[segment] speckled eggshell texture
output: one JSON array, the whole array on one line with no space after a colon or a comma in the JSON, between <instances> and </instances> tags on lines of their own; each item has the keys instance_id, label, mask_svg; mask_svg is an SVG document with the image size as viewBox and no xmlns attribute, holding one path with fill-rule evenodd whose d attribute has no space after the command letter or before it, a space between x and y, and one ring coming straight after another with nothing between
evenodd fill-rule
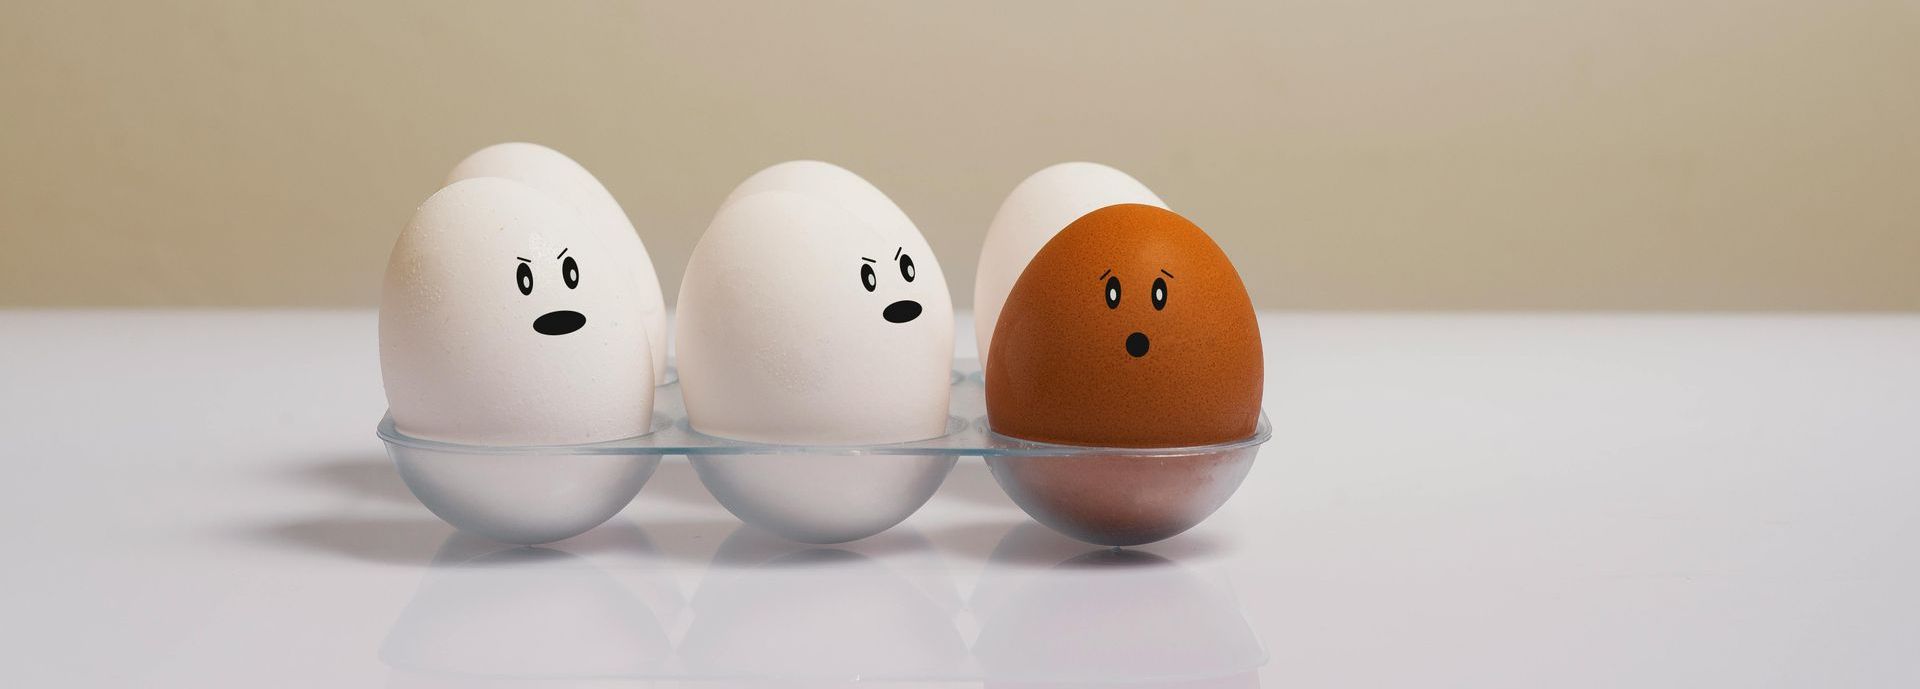
<instances>
[{"instance_id":1,"label":"speckled eggshell texture","mask_svg":"<svg viewBox=\"0 0 1920 689\"><path fill-rule=\"evenodd\" d=\"M556 150L533 143L513 142L493 145L473 153L456 165L447 177L447 183L478 177L496 177L514 180L553 195L577 209L591 230L597 231L612 260L602 262L597 271L604 276L625 275L633 281L638 295L635 305L639 310L647 333L656 385L665 381L667 348L666 312L662 290L649 253L624 210L610 192L582 165Z\"/></svg>"},{"instance_id":2,"label":"speckled eggshell texture","mask_svg":"<svg viewBox=\"0 0 1920 689\"><path fill-rule=\"evenodd\" d=\"M1167 208L1166 204L1146 186L1125 173L1109 166L1088 162L1068 162L1049 166L1024 179L1005 199L989 225L978 262L973 297L973 310L977 344L983 366L990 357L990 344L1004 302L1019 276L1036 253L1064 227L1087 213L1109 205L1133 203Z\"/></svg>"},{"instance_id":3,"label":"speckled eggshell texture","mask_svg":"<svg viewBox=\"0 0 1920 689\"><path fill-rule=\"evenodd\" d=\"M381 369L392 416L400 433L420 438L481 445L540 445L596 442L645 434L651 426L654 380L644 314L634 281L619 269L620 253L607 249L574 208L551 195L510 179L482 177L452 183L424 201L393 247L383 286L379 322Z\"/></svg>"},{"instance_id":4,"label":"speckled eggshell texture","mask_svg":"<svg viewBox=\"0 0 1920 689\"><path fill-rule=\"evenodd\" d=\"M997 324L984 374L989 422L998 434L1044 442L1121 447L1179 447L1231 441L1252 435L1258 420L1263 378L1261 342L1254 311L1240 276L1220 248L1198 227L1171 211L1147 205L1125 204L1103 207L1072 222L1041 249L1015 283Z\"/></svg>"},{"instance_id":5,"label":"speckled eggshell texture","mask_svg":"<svg viewBox=\"0 0 1920 689\"><path fill-rule=\"evenodd\" d=\"M911 266L931 255L916 256L903 248L902 238L875 229L841 206L809 194L774 189L737 198L723 206L694 250L683 279L677 311L676 344L684 396L692 428L710 435L764 443L841 445L899 442L940 436L946 429L952 347L952 312L944 282L921 278Z\"/></svg>"}]
</instances>

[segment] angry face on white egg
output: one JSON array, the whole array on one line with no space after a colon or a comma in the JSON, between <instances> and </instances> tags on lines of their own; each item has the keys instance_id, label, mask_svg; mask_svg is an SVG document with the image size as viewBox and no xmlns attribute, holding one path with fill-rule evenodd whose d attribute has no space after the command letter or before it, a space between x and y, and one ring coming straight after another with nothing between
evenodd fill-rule
<instances>
[{"instance_id":1,"label":"angry face on white egg","mask_svg":"<svg viewBox=\"0 0 1920 689\"><path fill-rule=\"evenodd\" d=\"M733 200L719 211L688 263L678 304L677 348L689 420L696 430L712 435L768 443L863 444L907 441L938 436L946 429L953 314L944 282L929 279L919 267L931 258L891 234L878 231L841 206L808 194L776 189Z\"/></svg>"},{"instance_id":2,"label":"angry face on white egg","mask_svg":"<svg viewBox=\"0 0 1920 689\"><path fill-rule=\"evenodd\" d=\"M896 267L901 278L906 282L913 282L916 277L916 267L912 256L902 253L905 247L896 247L893 259L885 263L862 255L861 261L865 263L860 269L862 283L869 292L876 292L880 283L879 272L874 269L876 264L881 266L880 270L888 270ZM882 312L882 317L887 321L893 323L906 323L915 320L924 310L920 302L909 299L890 302Z\"/></svg>"},{"instance_id":3,"label":"angry face on white egg","mask_svg":"<svg viewBox=\"0 0 1920 689\"><path fill-rule=\"evenodd\" d=\"M740 183L729 195L722 205L768 191L789 191L807 195L838 206L872 230L898 244L892 264L874 266L877 277L897 272L907 282L921 281L942 286L939 290L927 292L928 298L941 302L923 304L929 311L950 312L952 307L941 266L924 237L906 213L877 187L856 173L834 164L815 160L795 160L769 166ZM905 317L904 304L894 316ZM890 263L876 258L873 263ZM900 254L908 257L901 263Z\"/></svg>"},{"instance_id":4,"label":"angry face on white egg","mask_svg":"<svg viewBox=\"0 0 1920 689\"><path fill-rule=\"evenodd\" d=\"M447 183L478 177L497 177L516 181L547 193L577 209L587 228L596 232L601 245L609 252L598 264L594 274L598 277L633 280L638 293L637 305L647 331L656 384L664 382L666 363L665 309L662 292L647 249L624 210L610 192L583 166L557 150L531 143L515 142L492 145L475 152L457 164L448 176Z\"/></svg>"},{"instance_id":5,"label":"angry face on white egg","mask_svg":"<svg viewBox=\"0 0 1920 689\"><path fill-rule=\"evenodd\" d=\"M452 183L423 203L393 249L383 290L380 323L382 372L396 429L417 437L466 443L513 445L596 442L646 433L651 421L653 374L646 327L634 282L620 275L599 237L568 204L523 184L499 178L475 178Z\"/></svg>"},{"instance_id":6,"label":"angry face on white egg","mask_svg":"<svg viewBox=\"0 0 1920 689\"><path fill-rule=\"evenodd\" d=\"M533 321L533 329L542 335L559 336L575 332L586 325L585 315L573 310L557 310L545 313ZM576 258L567 256L568 248L564 248L553 259L560 262L560 277L568 289L576 289L579 283L579 270ZM521 264L516 270L516 282L523 295L531 296L534 285L533 259L515 257Z\"/></svg>"}]
</instances>

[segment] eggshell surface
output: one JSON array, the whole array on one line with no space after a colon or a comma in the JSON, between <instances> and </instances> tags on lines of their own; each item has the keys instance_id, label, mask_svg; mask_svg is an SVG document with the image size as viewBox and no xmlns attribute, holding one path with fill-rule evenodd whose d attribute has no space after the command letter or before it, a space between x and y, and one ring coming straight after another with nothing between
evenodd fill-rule
<instances>
[{"instance_id":1,"label":"eggshell surface","mask_svg":"<svg viewBox=\"0 0 1920 689\"><path fill-rule=\"evenodd\" d=\"M449 172L447 183L478 177L496 177L515 180L554 196L573 206L609 253L596 269L600 276L625 276L633 281L638 295L634 301L646 330L656 385L665 381L667 348L666 313L662 289L647 249L623 208L608 190L582 165L556 150L533 143L511 142L486 147L466 157Z\"/></svg>"},{"instance_id":2,"label":"eggshell surface","mask_svg":"<svg viewBox=\"0 0 1920 689\"><path fill-rule=\"evenodd\" d=\"M938 285L939 289L925 294L927 310L950 313L953 308L941 265L924 236L905 212L877 187L855 173L834 164L813 160L795 160L772 165L751 176L732 191L722 206L765 191L790 191L810 196L839 206L870 228L898 244L897 250L914 258L915 282Z\"/></svg>"},{"instance_id":3,"label":"eggshell surface","mask_svg":"<svg viewBox=\"0 0 1920 689\"><path fill-rule=\"evenodd\" d=\"M784 190L814 196L842 207L873 229L888 235L924 243L917 227L901 208L874 185L855 173L834 164L813 160L798 160L780 163L761 170L739 184L730 194L722 205L766 191ZM921 250L931 258L931 251Z\"/></svg>"},{"instance_id":4,"label":"eggshell surface","mask_svg":"<svg viewBox=\"0 0 1920 689\"><path fill-rule=\"evenodd\" d=\"M989 422L996 433L1041 442L1120 447L1179 447L1224 442L1249 437L1258 423L1263 377L1260 335L1251 302L1236 270L1218 246L1197 226L1169 210L1137 203L1103 207L1072 222L1037 253L1011 290L997 324L984 372Z\"/></svg>"},{"instance_id":5,"label":"eggshell surface","mask_svg":"<svg viewBox=\"0 0 1920 689\"><path fill-rule=\"evenodd\" d=\"M1142 183L1114 168L1091 162L1066 162L1042 169L1021 182L1008 196L993 217L984 240L976 272L973 300L976 339L983 366L989 358L992 337L1002 308L1017 279L1035 254L1063 228L1087 213L1113 204L1132 203L1167 208L1166 204Z\"/></svg>"},{"instance_id":6,"label":"eggshell surface","mask_svg":"<svg viewBox=\"0 0 1920 689\"><path fill-rule=\"evenodd\" d=\"M922 277L916 266L931 255L913 255L900 237L876 230L843 207L808 194L777 189L751 194L723 206L693 252L681 288L676 335L681 381L691 427L705 434L764 443L845 445L899 442L939 436L946 430L953 326L950 299L942 281Z\"/></svg>"},{"instance_id":7,"label":"eggshell surface","mask_svg":"<svg viewBox=\"0 0 1920 689\"><path fill-rule=\"evenodd\" d=\"M631 277L614 267L622 262L572 206L523 183L486 176L452 183L423 202L393 248L383 287L380 314L381 373L397 431L416 438L480 445L531 445L589 443L644 434L651 424L654 372L640 295Z\"/></svg>"}]
</instances>

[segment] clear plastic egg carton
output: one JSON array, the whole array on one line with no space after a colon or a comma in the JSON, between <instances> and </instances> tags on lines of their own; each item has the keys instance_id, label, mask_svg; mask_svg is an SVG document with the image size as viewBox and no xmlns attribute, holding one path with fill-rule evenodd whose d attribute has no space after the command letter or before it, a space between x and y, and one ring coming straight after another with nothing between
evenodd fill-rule
<instances>
[{"instance_id":1,"label":"clear plastic egg carton","mask_svg":"<svg viewBox=\"0 0 1920 689\"><path fill-rule=\"evenodd\" d=\"M541 544L578 535L610 519L634 499L665 455L686 455L704 485L725 508L746 522L789 539L810 543L843 543L876 534L906 519L931 497L961 456L984 457L1000 487L1036 521L1073 538L1100 545L1138 545L1174 536L1205 519L1231 496L1250 469L1259 446L1271 437L1271 425L1263 413L1252 436L1223 444L1170 448L1113 448L1036 443L995 434L987 424L983 382L976 363L968 360L953 371L948 431L940 437L904 443L854 446L808 446L753 443L705 435L690 428L677 379L657 388L652 430L646 435L592 444L549 446L475 446L415 438L398 433L389 415L376 429L407 486L434 514L461 530L511 543Z\"/></svg>"}]
</instances>

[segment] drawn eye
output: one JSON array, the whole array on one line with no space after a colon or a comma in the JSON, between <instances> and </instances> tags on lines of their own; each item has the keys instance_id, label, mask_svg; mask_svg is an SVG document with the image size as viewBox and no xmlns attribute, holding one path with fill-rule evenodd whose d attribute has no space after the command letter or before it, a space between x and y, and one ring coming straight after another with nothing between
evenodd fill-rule
<instances>
[{"instance_id":1,"label":"drawn eye","mask_svg":"<svg viewBox=\"0 0 1920 689\"><path fill-rule=\"evenodd\" d=\"M533 289L533 275L530 266L524 262L518 265L516 273L518 286L523 295L530 295Z\"/></svg>"},{"instance_id":2,"label":"drawn eye","mask_svg":"<svg viewBox=\"0 0 1920 689\"><path fill-rule=\"evenodd\" d=\"M1165 280L1157 277L1152 285L1152 292L1151 299L1153 306L1156 310L1163 310L1166 304L1168 292Z\"/></svg>"},{"instance_id":3,"label":"drawn eye","mask_svg":"<svg viewBox=\"0 0 1920 689\"><path fill-rule=\"evenodd\" d=\"M1108 278L1105 287L1105 296L1106 302L1110 309L1116 309L1119 303L1121 295L1121 288L1117 276Z\"/></svg>"},{"instance_id":4,"label":"drawn eye","mask_svg":"<svg viewBox=\"0 0 1920 689\"><path fill-rule=\"evenodd\" d=\"M916 275L915 265L910 256L902 254L900 258L900 271L905 280L909 282L913 281Z\"/></svg>"},{"instance_id":5,"label":"drawn eye","mask_svg":"<svg viewBox=\"0 0 1920 689\"><path fill-rule=\"evenodd\" d=\"M579 282L579 271L577 263L573 257L567 257L563 262L563 279L567 287L570 289L576 288Z\"/></svg>"},{"instance_id":6,"label":"drawn eye","mask_svg":"<svg viewBox=\"0 0 1920 689\"><path fill-rule=\"evenodd\" d=\"M877 276L871 265L863 264L860 272L863 285L867 291L872 292L876 290L877 286Z\"/></svg>"}]
</instances>

